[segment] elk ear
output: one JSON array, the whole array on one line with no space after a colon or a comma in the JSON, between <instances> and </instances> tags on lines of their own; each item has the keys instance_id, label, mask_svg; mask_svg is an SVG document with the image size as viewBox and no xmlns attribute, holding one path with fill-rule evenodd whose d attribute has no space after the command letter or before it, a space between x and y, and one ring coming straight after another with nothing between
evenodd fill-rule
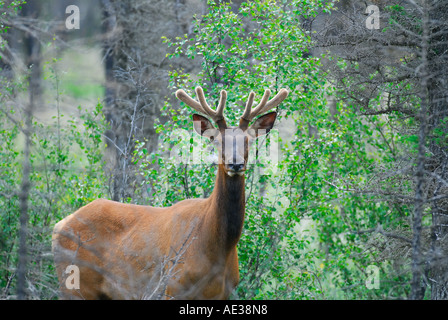
<instances>
[{"instance_id":1,"label":"elk ear","mask_svg":"<svg viewBox=\"0 0 448 320\"><path fill-rule=\"evenodd\" d=\"M208 119L202 116L197 114L193 114L193 122L195 131L202 136L208 137L209 138L213 141L219 133L219 130L216 129Z\"/></svg>"},{"instance_id":2,"label":"elk ear","mask_svg":"<svg viewBox=\"0 0 448 320\"><path fill-rule=\"evenodd\" d=\"M271 112L269 113L259 117L255 121L250 127L248 130L249 135L250 135L254 138L256 138L262 135L266 134L272 129L277 116L277 112Z\"/></svg>"}]
</instances>

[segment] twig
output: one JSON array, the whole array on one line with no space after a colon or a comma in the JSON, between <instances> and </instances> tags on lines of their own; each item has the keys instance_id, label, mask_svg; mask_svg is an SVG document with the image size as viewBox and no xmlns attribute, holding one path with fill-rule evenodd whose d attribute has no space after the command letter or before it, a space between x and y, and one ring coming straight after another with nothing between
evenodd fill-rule
<instances>
[{"instance_id":1,"label":"twig","mask_svg":"<svg viewBox=\"0 0 448 320\"><path fill-rule=\"evenodd\" d=\"M398 235L393 233L387 232L384 231L381 225L378 225L377 228L374 228L366 230L354 231L350 231L350 233L355 234L375 233L378 233L387 237L398 239L403 241L409 244L410 245L412 245L412 240L403 236Z\"/></svg>"}]
</instances>

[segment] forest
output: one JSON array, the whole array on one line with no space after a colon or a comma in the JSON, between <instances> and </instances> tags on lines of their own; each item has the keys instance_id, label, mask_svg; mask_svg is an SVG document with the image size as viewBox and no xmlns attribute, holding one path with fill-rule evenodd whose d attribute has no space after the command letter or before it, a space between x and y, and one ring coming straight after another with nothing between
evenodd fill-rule
<instances>
[{"instance_id":1,"label":"forest","mask_svg":"<svg viewBox=\"0 0 448 320\"><path fill-rule=\"evenodd\" d=\"M166 208L186 199L210 198L219 172L213 143L195 132L193 122L194 104L175 98L179 88L194 99L202 100L196 88L201 87L212 109L220 108L223 89L227 99L224 115L228 126L237 126L248 100L260 101L268 89L273 97L286 89L289 95L275 107L276 121L266 136L256 138L257 150L250 150L245 175L244 221L237 246L239 281L229 294L232 300L448 300L448 1L442 0L254 0L250 1L234 0L0 0L0 300L57 300L62 292L52 247L52 232L59 221L99 198L121 203ZM138 298L142 299L166 299L165 289L176 276L168 267L155 291ZM183 270L182 256L169 261Z\"/></svg>"}]
</instances>

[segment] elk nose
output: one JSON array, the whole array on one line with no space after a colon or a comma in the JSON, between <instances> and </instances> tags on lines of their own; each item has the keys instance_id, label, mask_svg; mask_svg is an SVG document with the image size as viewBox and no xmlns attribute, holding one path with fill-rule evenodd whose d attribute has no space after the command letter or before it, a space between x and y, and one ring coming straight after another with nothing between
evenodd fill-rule
<instances>
[{"instance_id":1,"label":"elk nose","mask_svg":"<svg viewBox=\"0 0 448 320\"><path fill-rule=\"evenodd\" d=\"M243 169L244 165L245 164L229 164L228 166L230 170L237 172L241 171Z\"/></svg>"}]
</instances>

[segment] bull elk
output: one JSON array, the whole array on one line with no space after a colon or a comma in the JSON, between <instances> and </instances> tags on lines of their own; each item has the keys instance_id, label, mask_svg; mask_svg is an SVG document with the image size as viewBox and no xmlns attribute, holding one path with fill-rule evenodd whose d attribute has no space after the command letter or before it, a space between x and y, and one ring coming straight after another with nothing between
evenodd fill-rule
<instances>
[{"instance_id":1,"label":"bull elk","mask_svg":"<svg viewBox=\"0 0 448 320\"><path fill-rule=\"evenodd\" d=\"M121 203L103 199L93 201L57 223L54 228L52 244L56 269L61 286L61 299L135 299L158 298L193 299L227 299L239 280L238 260L236 247L241 235L245 213L245 173L250 142L272 129L277 115L275 111L258 117L249 128L250 122L256 117L278 106L289 94L285 88L269 101L270 91L266 90L259 104L252 110L255 94L250 93L238 127L227 127L223 112L227 97L226 91L221 91L218 107L214 110L207 104L202 87L196 87L197 102L182 90L176 92L176 97L192 108L214 120L217 128L204 116L193 113L193 125L196 132L210 139L216 145L219 156L217 176L212 194L206 199L187 199L168 207L161 208ZM67 276L66 270L69 265L77 265L79 272L79 288L68 288L64 281Z\"/></svg>"}]
</instances>

